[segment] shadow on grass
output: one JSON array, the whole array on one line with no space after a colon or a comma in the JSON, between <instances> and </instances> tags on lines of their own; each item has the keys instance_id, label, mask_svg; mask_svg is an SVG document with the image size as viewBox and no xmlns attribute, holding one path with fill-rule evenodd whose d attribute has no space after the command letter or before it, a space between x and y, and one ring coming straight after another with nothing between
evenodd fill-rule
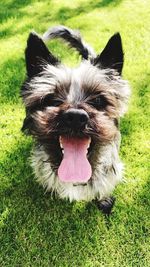
<instances>
[{"instance_id":1,"label":"shadow on grass","mask_svg":"<svg viewBox=\"0 0 150 267\"><path fill-rule=\"evenodd\" d=\"M36 183L27 159L30 155L31 141L19 141L15 148L3 158L1 166L1 174L2 180L0 193L1 201L1 213L5 215L1 217L0 223L1 253L1 261L8 266L27 266L29 263L35 266L56 266L67 262L73 266L83 266L87 260L95 256L101 255L103 261L103 256L100 252L109 249L113 246L113 240L119 240L119 249L116 245L116 251L121 249L122 258L124 262L127 252L130 259L130 250L134 241L137 247L139 257L141 257L141 241L148 236L148 219L149 214L148 201L149 192L150 188L148 183L144 185L141 191L137 193L135 202L129 203L122 195L118 200L112 216L108 221L103 216L92 203L87 204L83 203L70 203L66 201L51 197L49 193L44 194L43 188ZM123 230L125 226L125 233ZM128 244L128 246L123 245Z\"/></svg>"},{"instance_id":2,"label":"shadow on grass","mask_svg":"<svg viewBox=\"0 0 150 267\"><path fill-rule=\"evenodd\" d=\"M118 5L123 1L121 0L103 0L101 1L91 1L91 4L94 5L92 6L96 8L103 7L108 7L110 5L114 7Z\"/></svg>"},{"instance_id":3,"label":"shadow on grass","mask_svg":"<svg viewBox=\"0 0 150 267\"><path fill-rule=\"evenodd\" d=\"M25 78L25 61L23 57L22 58L16 59L10 59L0 66L2 71L0 74L1 82L0 93L1 97L1 101L5 103L10 102L15 102L17 103L20 96L20 88ZM23 55L24 57L24 52ZM2 74L2 78L1 76Z\"/></svg>"},{"instance_id":4,"label":"shadow on grass","mask_svg":"<svg viewBox=\"0 0 150 267\"><path fill-rule=\"evenodd\" d=\"M1 246L4 263L7 257L6 254L11 254L11 257L6 264L14 264L10 266L18 266L23 264L22 248L28 256L32 258L31 262L37 257L37 266L41 266L38 257L44 259L49 251L50 252L49 263L53 264L55 262L55 258L60 256L70 259L70 253L72 254L75 249L75 243L78 247L79 256L81 256L80 248L84 245L81 240L88 237L89 233L87 232L95 229L96 227L97 216L94 215L96 209L92 204L86 208L85 205L81 205L77 206L68 202L53 198L52 200L49 194L44 194L43 189L34 180L31 169L27 160L31 146L31 142L27 143L19 143L16 148L3 159L1 167L1 174L3 179L1 185L1 214L7 210L8 210L8 217L6 216L3 221L3 216L0 221L1 231ZM16 265L13 263L13 258L18 253L17 261ZM91 229L87 228L91 222ZM32 246L32 251L30 251L30 246ZM69 252L66 256L66 254L69 249ZM83 235L83 228L85 232Z\"/></svg>"},{"instance_id":5,"label":"shadow on grass","mask_svg":"<svg viewBox=\"0 0 150 267\"><path fill-rule=\"evenodd\" d=\"M32 8L32 4L36 4L35 3L40 1L36 0L25 0L21 1L17 0L12 0L8 1L0 1L0 23L4 23L8 21L10 19L14 19L14 23L10 23L12 24L9 26L4 27L4 29L0 31L0 38L2 39L10 37L14 35L14 34L23 33L29 28L29 30L31 26L29 22L27 26L22 26L21 29L17 30L16 29L20 22L21 24L23 19L23 18L29 16L28 12L24 9L22 8L28 7ZM37 17L37 26L39 23L38 16L39 15L35 14L35 17ZM49 3L51 2L49 1L45 1ZM43 17L44 19L44 15L43 13Z\"/></svg>"},{"instance_id":6,"label":"shadow on grass","mask_svg":"<svg viewBox=\"0 0 150 267\"><path fill-rule=\"evenodd\" d=\"M33 0L24 0L20 1L16 0L4 1L5 0L1 1L0 6L0 23L1 23L12 17L19 18L21 21L21 19L26 13L20 9L22 9L22 8L33 3Z\"/></svg>"},{"instance_id":7,"label":"shadow on grass","mask_svg":"<svg viewBox=\"0 0 150 267\"><path fill-rule=\"evenodd\" d=\"M98 8L104 8L109 6L114 7L118 5L119 5L122 0L111 0L91 1L87 1L83 4L79 4L76 8L72 8L65 6L60 7L56 12L52 13L49 10L49 4L52 2L46 0L44 4L48 6L48 11L44 11L44 13L40 12L38 13L40 14L35 13L34 20L36 17L37 23L37 25L39 25L39 21L43 22L48 21L51 23L53 21L57 22L57 24L66 24L66 21L71 18L75 17L81 14L86 14ZM23 8L28 6L32 8L32 4L34 4L39 1L38 0L32 1L34 0L25 0L21 1L15 0L12 0L8 1L2 1L0 4L0 23L2 23L6 21L11 18L14 18L15 20L14 24L5 28L4 30L1 30L0 34L0 38L3 39L3 38L7 38L12 35L24 32L24 31L23 27L22 26L20 31L20 29L16 31L16 27L13 27L20 24L18 23L22 22L22 20L24 16L28 16L28 12L23 9ZM25 30L30 29L30 24L29 22L28 26L29 27L25 26ZM51 5L51 8L53 8L53 5Z\"/></svg>"},{"instance_id":8,"label":"shadow on grass","mask_svg":"<svg viewBox=\"0 0 150 267\"><path fill-rule=\"evenodd\" d=\"M106 261L105 252L107 256L107 259L111 258L111 250L115 249L115 255L112 253L112 264L117 258L118 253L122 254L122 259L123 267L127 257L130 262L132 262L133 256L132 251L137 254L133 255L141 265L146 252L145 247L142 252L142 243L147 242L149 227L148 228L149 214L149 201L150 187L149 182L144 184L139 192L135 194L134 200L129 203L126 199L120 196L115 208L113 216L106 222L104 218L92 203L86 205L83 203L71 203L55 198L51 199L50 194L44 194L42 188L36 183L27 159L30 153L31 143L24 140L19 142L16 147L3 159L1 167L1 175L2 179L0 192L1 196L1 211L3 215L0 220L1 232L0 236L1 240L0 244L1 256L0 260L1 266L63 266L67 261L69 266L85 266L86 261L95 259L100 262L104 262L104 266L109 266ZM24 76L24 58L17 60L9 60L6 64L2 66L5 77L2 89L2 93L4 101L17 101L19 94L19 88ZM89 1L84 7L82 6L76 9L62 8L56 13L52 19L56 18L59 22L63 23L73 16L77 16L82 13L91 11L95 8L100 8L112 5L119 4L120 1L111 1L107 0L99 2ZM34 1L5 1L7 9L6 15L1 19L6 19L16 15L20 21L24 14L20 9L27 4L28 5ZM131 113L122 121L122 134L130 140L139 125L135 118L136 114ZM137 83L137 87L140 112L144 112L147 108L146 102L149 79L146 75L143 84ZM19 14L16 14L16 8ZM143 94L143 88L146 89ZM122 185L122 193L124 190ZM11 32L6 33L11 35Z\"/></svg>"},{"instance_id":9,"label":"shadow on grass","mask_svg":"<svg viewBox=\"0 0 150 267\"><path fill-rule=\"evenodd\" d=\"M113 7L117 6L123 0L104 0L100 1L87 1L84 3L75 8L63 7L58 10L54 16L53 20L58 20L60 24L61 22L62 24L66 22L66 20L71 19L73 17L79 16L81 14L86 14L94 10L95 9L100 8L104 8L109 6L110 4L112 8Z\"/></svg>"}]
</instances>

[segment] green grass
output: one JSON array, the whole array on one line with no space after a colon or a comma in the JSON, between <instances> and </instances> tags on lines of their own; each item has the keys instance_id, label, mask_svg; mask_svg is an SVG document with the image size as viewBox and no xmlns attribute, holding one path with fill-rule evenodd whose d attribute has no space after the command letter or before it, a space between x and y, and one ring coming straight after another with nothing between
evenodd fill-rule
<instances>
[{"instance_id":1,"label":"green grass","mask_svg":"<svg viewBox=\"0 0 150 267\"><path fill-rule=\"evenodd\" d=\"M33 0L0 0L0 102L0 158L1 162L0 171L0 267L6 267L35 267L49 267L53 266L68 267L150 267L150 179L148 171L148 156L150 141L150 103L149 99L150 83L150 2L137 0L112 0L79 0L75 1L65 0L47 0L43 1ZM43 189L34 180L28 159L32 145L32 140L23 136L20 130L24 116L24 109L19 94L20 87L25 75L24 51L28 34L33 29L40 33L44 32L50 25L64 24L71 27L80 29L86 41L92 44L98 53L104 46L111 35L118 30L122 34L125 53L125 64L123 76L131 82L132 94L128 113L121 123L122 139L121 156L126 166L126 183L119 185L115 192L117 200L112 217L107 220L92 203L87 204L83 202L70 204L66 201L51 198L50 194L44 194ZM71 53L63 46L57 42L53 42L48 46L68 64L76 64L79 59L77 54Z\"/></svg>"}]
</instances>

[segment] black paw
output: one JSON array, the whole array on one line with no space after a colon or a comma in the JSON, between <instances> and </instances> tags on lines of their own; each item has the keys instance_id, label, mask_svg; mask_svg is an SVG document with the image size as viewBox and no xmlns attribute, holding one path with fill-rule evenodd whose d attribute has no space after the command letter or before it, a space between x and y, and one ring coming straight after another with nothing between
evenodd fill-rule
<instances>
[{"instance_id":1,"label":"black paw","mask_svg":"<svg viewBox=\"0 0 150 267\"><path fill-rule=\"evenodd\" d=\"M100 201L97 200L96 202L97 206L102 212L103 213L108 216L111 214L112 210L113 207L116 199L114 198L116 197L109 197L105 199Z\"/></svg>"}]
</instances>

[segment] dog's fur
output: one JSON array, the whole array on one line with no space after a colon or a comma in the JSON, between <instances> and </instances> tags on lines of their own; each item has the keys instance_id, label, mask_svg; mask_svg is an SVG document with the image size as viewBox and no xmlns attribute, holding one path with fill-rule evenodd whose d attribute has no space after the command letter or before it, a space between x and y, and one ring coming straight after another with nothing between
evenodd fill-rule
<instances>
[{"instance_id":1,"label":"dog's fur","mask_svg":"<svg viewBox=\"0 0 150 267\"><path fill-rule=\"evenodd\" d=\"M119 118L125 114L130 91L127 81L123 80L121 76L124 58L120 34L118 33L111 37L103 51L98 56L87 44L83 42L78 32L72 30L63 26L57 26L47 31L42 38L35 33L30 33L27 43L27 47L25 52L27 73L27 77L22 87L21 93L26 109L26 116L23 126L23 130L34 137L37 144L33 151L32 160L32 165L38 180L48 191L57 192L60 197L78 201L83 200L89 201L96 199L103 201L110 195L114 188L122 179L122 165L118 154L120 143ZM59 141L60 136L76 137L81 138L85 136L91 137L91 143L88 155L88 159L92 167L92 176L86 184L79 183L61 182L57 175L57 171L63 156ZM50 52L43 41L58 37L63 39L78 51L82 58L81 64L75 68L69 68L65 66L54 56ZM81 130L68 128L62 121L63 113L72 108L82 110L88 114L88 121L85 128Z\"/></svg>"}]
</instances>

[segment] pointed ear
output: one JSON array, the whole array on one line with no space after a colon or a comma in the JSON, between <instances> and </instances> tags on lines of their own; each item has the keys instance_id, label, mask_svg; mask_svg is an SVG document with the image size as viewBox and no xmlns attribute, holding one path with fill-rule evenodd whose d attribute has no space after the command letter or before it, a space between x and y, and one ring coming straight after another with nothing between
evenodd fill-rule
<instances>
[{"instance_id":1,"label":"pointed ear","mask_svg":"<svg viewBox=\"0 0 150 267\"><path fill-rule=\"evenodd\" d=\"M109 68L114 69L121 75L122 70L123 66L124 56L122 45L121 37L119 33L116 33L110 38L106 46L99 56L97 56L94 60L94 65L95 65L102 68Z\"/></svg>"},{"instance_id":2,"label":"pointed ear","mask_svg":"<svg viewBox=\"0 0 150 267\"><path fill-rule=\"evenodd\" d=\"M25 52L26 66L28 78L38 74L39 73L43 70L43 66L47 64L57 65L59 63L58 59L53 56L48 49L41 38L35 33L30 33L27 42L27 46Z\"/></svg>"}]
</instances>

